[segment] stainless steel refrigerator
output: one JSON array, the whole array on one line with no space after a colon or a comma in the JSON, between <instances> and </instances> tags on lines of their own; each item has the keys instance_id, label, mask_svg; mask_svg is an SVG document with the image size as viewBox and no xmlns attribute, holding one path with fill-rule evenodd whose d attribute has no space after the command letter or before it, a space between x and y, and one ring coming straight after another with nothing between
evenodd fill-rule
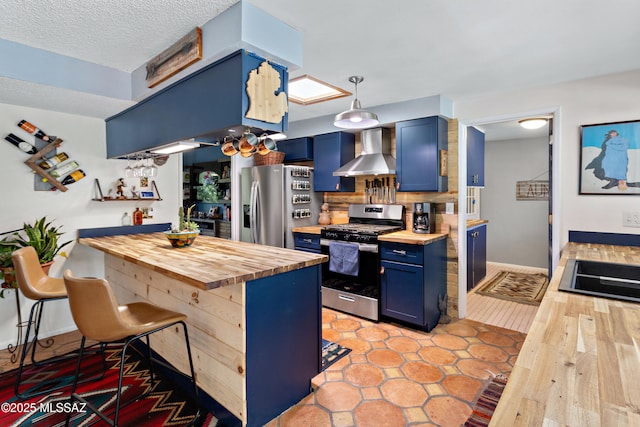
<instances>
[{"instance_id":1,"label":"stainless steel refrigerator","mask_svg":"<svg viewBox=\"0 0 640 427\"><path fill-rule=\"evenodd\" d=\"M243 212L242 218L241 241L294 249L294 242L292 228L317 224L322 202L322 192L317 193L313 191L313 169L308 167L277 164L279 165L255 166L242 169L241 180L241 192Z\"/></svg>"}]
</instances>

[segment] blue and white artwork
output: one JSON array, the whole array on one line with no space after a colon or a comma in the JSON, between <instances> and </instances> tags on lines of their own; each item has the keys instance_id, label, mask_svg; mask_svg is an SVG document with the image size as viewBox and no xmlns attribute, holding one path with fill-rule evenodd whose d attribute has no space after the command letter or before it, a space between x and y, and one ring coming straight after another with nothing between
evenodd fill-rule
<instances>
[{"instance_id":1,"label":"blue and white artwork","mask_svg":"<svg viewBox=\"0 0 640 427\"><path fill-rule=\"evenodd\" d=\"M640 194L640 121L634 122L623 122L582 126L581 153L580 194L612 194L616 195L635 194Z\"/></svg>"}]
</instances>

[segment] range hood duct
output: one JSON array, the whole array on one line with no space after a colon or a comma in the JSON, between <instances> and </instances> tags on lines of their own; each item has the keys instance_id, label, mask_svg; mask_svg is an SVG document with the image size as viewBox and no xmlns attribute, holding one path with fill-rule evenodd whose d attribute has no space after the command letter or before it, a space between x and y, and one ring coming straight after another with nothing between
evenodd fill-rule
<instances>
[{"instance_id":1,"label":"range hood duct","mask_svg":"<svg viewBox=\"0 0 640 427\"><path fill-rule=\"evenodd\" d=\"M391 137L390 130L385 128L374 128L365 130L361 132L361 154L356 158L341 167L337 170L333 172L333 176L354 176L365 175L392 174L396 174L396 160L391 154Z\"/></svg>"}]
</instances>

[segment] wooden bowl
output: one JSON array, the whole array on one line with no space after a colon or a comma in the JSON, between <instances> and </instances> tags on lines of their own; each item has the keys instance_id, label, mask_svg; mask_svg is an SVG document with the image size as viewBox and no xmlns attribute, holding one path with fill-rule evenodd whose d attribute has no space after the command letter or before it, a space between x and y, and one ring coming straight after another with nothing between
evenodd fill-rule
<instances>
[{"instance_id":1,"label":"wooden bowl","mask_svg":"<svg viewBox=\"0 0 640 427\"><path fill-rule=\"evenodd\" d=\"M165 231L164 233L174 248L181 248L191 246L200 232L199 230L195 231L189 231L179 232Z\"/></svg>"}]
</instances>

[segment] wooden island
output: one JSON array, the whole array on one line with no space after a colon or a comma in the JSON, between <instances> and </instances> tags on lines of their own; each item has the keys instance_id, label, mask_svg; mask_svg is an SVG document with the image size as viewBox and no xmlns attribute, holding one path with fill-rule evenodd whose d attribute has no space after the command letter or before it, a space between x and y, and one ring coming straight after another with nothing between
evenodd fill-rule
<instances>
[{"instance_id":1,"label":"wooden island","mask_svg":"<svg viewBox=\"0 0 640 427\"><path fill-rule=\"evenodd\" d=\"M328 261L327 256L200 235L189 248L173 248L162 233L97 237L80 237L79 243L105 252L105 276L114 289L119 303L145 301L186 314L198 386L247 426L263 425L299 401L311 391L311 379L321 371L321 263ZM153 334L150 347L183 372L188 372L183 339L178 327Z\"/></svg>"}]
</instances>

